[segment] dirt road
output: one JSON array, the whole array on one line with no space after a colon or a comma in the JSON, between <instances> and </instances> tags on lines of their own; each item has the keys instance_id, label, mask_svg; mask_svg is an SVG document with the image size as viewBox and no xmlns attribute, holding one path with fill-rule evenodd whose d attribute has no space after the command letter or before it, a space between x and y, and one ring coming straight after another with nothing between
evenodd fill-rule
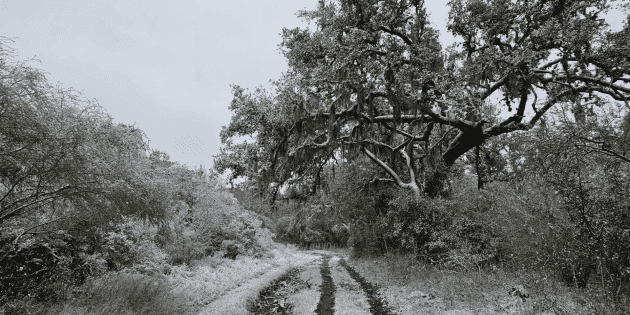
<instances>
[{"instance_id":1,"label":"dirt road","mask_svg":"<svg viewBox=\"0 0 630 315\"><path fill-rule=\"evenodd\" d=\"M317 256L317 259L297 268L283 277L276 280L263 291L250 309L251 314L313 314L324 315L333 314L366 315L385 315L396 314L391 311L378 292L376 287L368 282L347 263L343 254L326 251L309 251L308 254Z\"/></svg>"}]
</instances>

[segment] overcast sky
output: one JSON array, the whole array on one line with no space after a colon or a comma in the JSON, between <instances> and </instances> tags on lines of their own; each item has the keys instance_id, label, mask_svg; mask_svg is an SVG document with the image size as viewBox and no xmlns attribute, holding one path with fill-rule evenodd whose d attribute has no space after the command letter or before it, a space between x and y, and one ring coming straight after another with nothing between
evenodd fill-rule
<instances>
[{"instance_id":1,"label":"overcast sky","mask_svg":"<svg viewBox=\"0 0 630 315\"><path fill-rule=\"evenodd\" d=\"M269 88L268 80L277 78L287 69L286 62L276 47L281 41L279 34L283 27L307 26L294 15L299 9L314 9L318 0L267 0L263 1L239 0L172 1L114 0L0 0L0 35L14 39L13 48L17 49L17 61L35 57L42 62L30 64L49 73L48 78L51 83L59 82L82 92L88 98L95 98L117 122L134 124L147 133L152 148L167 152L172 160L191 166L202 164L208 167L212 165L212 156L219 152L221 127L229 123L230 117L229 104L232 98L230 84L236 84L251 90L259 85ZM445 1L426 1L436 28L440 31L443 48L454 41L446 31L445 22L449 12ZM612 17L612 24L621 25L623 16Z\"/></svg>"}]
</instances>

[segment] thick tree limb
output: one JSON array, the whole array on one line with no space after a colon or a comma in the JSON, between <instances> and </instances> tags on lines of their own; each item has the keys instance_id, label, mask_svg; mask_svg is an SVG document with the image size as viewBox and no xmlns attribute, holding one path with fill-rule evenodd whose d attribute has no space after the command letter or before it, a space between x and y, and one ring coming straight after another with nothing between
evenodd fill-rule
<instances>
[{"instance_id":1,"label":"thick tree limb","mask_svg":"<svg viewBox=\"0 0 630 315\"><path fill-rule=\"evenodd\" d=\"M384 123L389 122L393 122L394 120L394 115L380 115L382 116L370 117L370 121L375 123L382 122ZM408 123L412 122L421 118L420 116L414 115L401 115L400 118L400 122L407 123ZM424 121L432 121L431 117L427 115L423 118L427 120Z\"/></svg>"},{"instance_id":2,"label":"thick tree limb","mask_svg":"<svg viewBox=\"0 0 630 315\"><path fill-rule=\"evenodd\" d=\"M562 80L576 80L581 81L587 83L592 83L604 87L606 87L627 93L630 93L630 88L620 85L609 82L596 78L587 76L575 75L568 76L564 75L558 75L551 78L547 78L541 79L541 82L548 83L566 83Z\"/></svg>"},{"instance_id":3,"label":"thick tree limb","mask_svg":"<svg viewBox=\"0 0 630 315\"><path fill-rule=\"evenodd\" d=\"M370 151L364 147L363 146L362 150L366 155L369 158L383 169L393 178L397 185L401 186L401 187L406 184L400 179L400 178L397 173L381 160L378 158Z\"/></svg>"},{"instance_id":4,"label":"thick tree limb","mask_svg":"<svg viewBox=\"0 0 630 315\"><path fill-rule=\"evenodd\" d=\"M370 151L364 147L362 149L366 156L371 160L378 165L383 169L392 177L394 182L400 187L404 188L411 189L418 198L420 196L420 192L419 188L415 182L415 174L411 170L410 174L414 180L409 183L404 183L398 175L397 173L381 160L378 158ZM407 156L407 162L410 163L410 159L409 161L408 156L405 152L403 156Z\"/></svg>"},{"instance_id":5,"label":"thick tree limb","mask_svg":"<svg viewBox=\"0 0 630 315\"><path fill-rule=\"evenodd\" d=\"M508 75L510 74L506 75L501 79L495 83L490 87L481 95L481 99L484 100L487 98L498 89L502 86L505 85L510 75Z\"/></svg>"},{"instance_id":6,"label":"thick tree limb","mask_svg":"<svg viewBox=\"0 0 630 315\"><path fill-rule=\"evenodd\" d=\"M627 101L630 97L630 96L625 96L620 94L616 91L612 89L608 89L601 87L592 86L592 87L588 88L593 91L599 92L603 94L606 94L610 96L614 99L618 101L622 101L627 102Z\"/></svg>"},{"instance_id":7,"label":"thick tree limb","mask_svg":"<svg viewBox=\"0 0 630 315\"><path fill-rule=\"evenodd\" d=\"M370 139L366 139L356 142L359 143L367 143L383 147L388 149L391 151L395 151L393 147L388 145L381 142Z\"/></svg>"},{"instance_id":8,"label":"thick tree limb","mask_svg":"<svg viewBox=\"0 0 630 315\"><path fill-rule=\"evenodd\" d=\"M459 133L451 142L445 153L442 155L443 159L447 166L453 165L457 158L467 152L471 149L483 143L487 137L484 133L482 128L485 121L481 120L473 130L461 131Z\"/></svg>"},{"instance_id":9,"label":"thick tree limb","mask_svg":"<svg viewBox=\"0 0 630 315\"><path fill-rule=\"evenodd\" d=\"M403 156L406 162L406 165L408 169L410 177L410 184L418 185L416 184L416 178L415 173L412 167L412 162L410 157L405 150L401 150L400 152ZM409 143L408 141L407 145Z\"/></svg>"},{"instance_id":10,"label":"thick tree limb","mask_svg":"<svg viewBox=\"0 0 630 315\"><path fill-rule=\"evenodd\" d=\"M379 26L379 29L385 32L398 37L404 41L407 45L412 46L413 44L413 42L404 34L402 34L402 33L384 26Z\"/></svg>"},{"instance_id":11,"label":"thick tree limb","mask_svg":"<svg viewBox=\"0 0 630 315\"><path fill-rule=\"evenodd\" d=\"M552 107L561 99L576 92L583 92L588 91L589 87L580 87L575 89L575 91L571 90L567 90L558 94L550 99L548 99L544 106L536 113L528 123L521 123L519 122L521 118L517 116L512 116L500 123L484 130L483 134L487 137L494 136L518 130L528 130L534 127L538 120Z\"/></svg>"},{"instance_id":12,"label":"thick tree limb","mask_svg":"<svg viewBox=\"0 0 630 315\"><path fill-rule=\"evenodd\" d=\"M551 61L539 67L540 68L533 69L534 71L539 70L543 70L548 68L563 61L563 58L558 58L556 59Z\"/></svg>"}]
</instances>

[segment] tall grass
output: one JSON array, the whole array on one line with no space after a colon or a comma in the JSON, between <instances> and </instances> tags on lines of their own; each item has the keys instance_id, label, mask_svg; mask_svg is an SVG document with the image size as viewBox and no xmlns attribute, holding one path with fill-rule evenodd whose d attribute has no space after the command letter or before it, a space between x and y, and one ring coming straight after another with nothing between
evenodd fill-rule
<instances>
[{"instance_id":1,"label":"tall grass","mask_svg":"<svg viewBox=\"0 0 630 315\"><path fill-rule=\"evenodd\" d=\"M154 314L159 315L186 314L191 307L182 302L182 295L174 293L173 286L166 277L160 277L135 274L116 273L92 280L84 286L85 291L83 297L70 301L59 307L50 309L47 314L139 314Z\"/></svg>"},{"instance_id":2,"label":"tall grass","mask_svg":"<svg viewBox=\"0 0 630 315\"><path fill-rule=\"evenodd\" d=\"M15 301L4 306L6 315L38 314L55 315L61 314L76 315L91 314L95 315L118 314L124 315L129 314L152 314L159 315L186 314L189 307L181 302L181 297L173 292L173 287L165 277L160 277L137 274L121 273L111 273L97 278L89 279L84 285L74 290L72 298L60 303L50 303L42 304L29 300Z\"/></svg>"},{"instance_id":3,"label":"tall grass","mask_svg":"<svg viewBox=\"0 0 630 315\"><path fill-rule=\"evenodd\" d=\"M479 269L457 270L427 264L419 261L412 255L389 254L381 257L366 257L349 259L348 263L352 266L369 281L380 285L380 291L398 314L441 314L448 311L458 311L462 314L619 314L630 314L629 296L611 296L594 278L586 289L569 288L561 282L555 272L548 269L529 270L504 268L497 266ZM519 285L528 291L529 297L524 299L510 295L509 290ZM418 299L418 291L423 293L424 297Z\"/></svg>"}]
</instances>

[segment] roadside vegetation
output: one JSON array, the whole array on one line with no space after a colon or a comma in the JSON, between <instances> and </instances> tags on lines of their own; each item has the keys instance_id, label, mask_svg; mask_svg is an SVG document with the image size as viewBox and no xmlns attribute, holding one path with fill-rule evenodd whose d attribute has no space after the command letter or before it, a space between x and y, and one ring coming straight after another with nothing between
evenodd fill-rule
<instances>
[{"instance_id":1,"label":"roadside vegetation","mask_svg":"<svg viewBox=\"0 0 630 315\"><path fill-rule=\"evenodd\" d=\"M199 309L233 288L277 266L293 249L273 242L273 235L260 215L242 208L215 171L202 166L190 167L169 160L168 154L150 149L146 135L137 127L114 122L96 102L71 89L49 84L44 72L30 66L33 61L14 61L10 39L0 38L0 308L6 315L21 314L197 314Z\"/></svg>"},{"instance_id":2,"label":"roadside vegetation","mask_svg":"<svg viewBox=\"0 0 630 315\"><path fill-rule=\"evenodd\" d=\"M413 255L388 255L357 259L353 259L348 262L352 266L370 282L379 284L379 291L388 302L392 310L398 315L415 314L577 314L626 314L630 306L627 298L613 297L605 288L594 282L585 289L570 287L563 283L551 269L518 269L505 268L473 270L455 270L441 266L428 265L419 261Z\"/></svg>"}]
</instances>

